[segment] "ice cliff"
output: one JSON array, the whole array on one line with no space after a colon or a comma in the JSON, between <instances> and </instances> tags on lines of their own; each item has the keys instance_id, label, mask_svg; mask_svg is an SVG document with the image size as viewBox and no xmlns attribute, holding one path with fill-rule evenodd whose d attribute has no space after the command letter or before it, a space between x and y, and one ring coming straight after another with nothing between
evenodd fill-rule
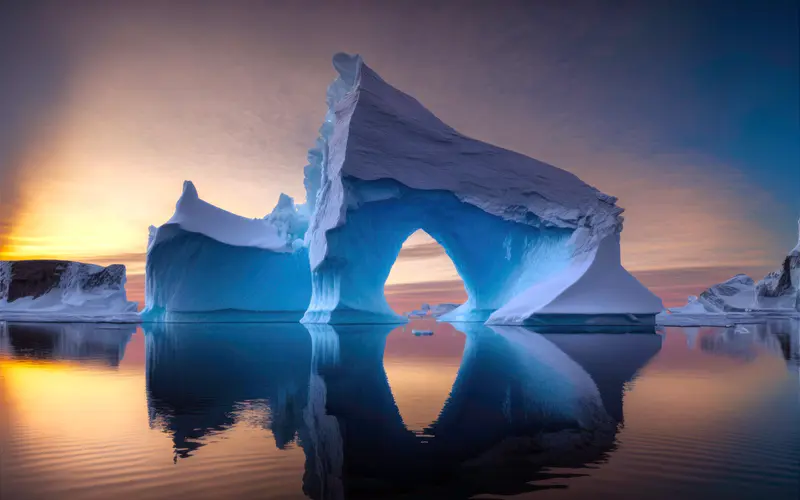
<instances>
[{"instance_id":1,"label":"ice cliff","mask_svg":"<svg viewBox=\"0 0 800 500\"><path fill-rule=\"evenodd\" d=\"M201 200L192 182L186 181L172 217L160 227L151 227L147 250L146 277L146 306L142 314L144 321L296 321L302 316L310 300L310 272L307 252L302 242L309 222L304 207L296 207L291 197L282 194L276 208L263 219L244 218Z\"/></svg>"},{"instance_id":2,"label":"ice cliff","mask_svg":"<svg viewBox=\"0 0 800 500\"><path fill-rule=\"evenodd\" d=\"M126 277L125 266L117 264L106 267L86 263L55 260L31 260L27 261L0 261L0 320L34 322L138 322L137 303L127 301L125 289Z\"/></svg>"},{"instance_id":3,"label":"ice cliff","mask_svg":"<svg viewBox=\"0 0 800 500\"><path fill-rule=\"evenodd\" d=\"M338 54L332 59L339 76L327 89L328 110L315 148L309 152L310 165L305 168L309 205L314 208L305 240L310 257L312 297L303 321L309 323L404 322L389 308L383 293L384 283L405 239L420 228L442 245L462 278L468 295L467 302L441 319L464 321L486 321L498 324L522 324L553 320L565 323L599 321L604 324L653 323L653 316L663 309L662 302L622 268L619 261L619 238L623 219L615 198L590 187L572 174L526 156L464 136L438 119L417 101L385 82L357 56Z\"/></svg>"},{"instance_id":4,"label":"ice cliff","mask_svg":"<svg viewBox=\"0 0 800 500\"><path fill-rule=\"evenodd\" d=\"M793 316L800 315L800 221L798 221L798 243L785 258L779 270L770 273L757 283L751 278L741 273L724 282L710 287L698 296L690 296L686 305L669 309L658 315L657 320L659 324L680 326L691 325L726 325L743 321L765 320L775 316Z\"/></svg>"},{"instance_id":5,"label":"ice cliff","mask_svg":"<svg viewBox=\"0 0 800 500\"><path fill-rule=\"evenodd\" d=\"M756 303L759 308L774 309L792 309L800 311L800 220L798 220L798 243L789 253L784 260L780 269L769 274L756 284L755 290L756 294Z\"/></svg>"}]
</instances>

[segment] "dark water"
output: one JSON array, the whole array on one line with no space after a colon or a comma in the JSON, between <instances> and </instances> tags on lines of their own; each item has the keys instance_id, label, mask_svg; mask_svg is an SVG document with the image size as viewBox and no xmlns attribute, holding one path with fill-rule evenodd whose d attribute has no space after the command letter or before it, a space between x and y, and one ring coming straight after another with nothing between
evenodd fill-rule
<instances>
[{"instance_id":1,"label":"dark water","mask_svg":"<svg viewBox=\"0 0 800 500\"><path fill-rule=\"evenodd\" d=\"M188 324L141 328L70 324L0 325L0 499L5 500L41 499L398 498L530 498L797 499L800 495L800 378L798 370L798 323L786 322L736 328L668 329L657 334L618 335L540 334L522 328L416 322L406 327ZM412 329L435 329L434 336L414 336Z\"/></svg>"}]
</instances>

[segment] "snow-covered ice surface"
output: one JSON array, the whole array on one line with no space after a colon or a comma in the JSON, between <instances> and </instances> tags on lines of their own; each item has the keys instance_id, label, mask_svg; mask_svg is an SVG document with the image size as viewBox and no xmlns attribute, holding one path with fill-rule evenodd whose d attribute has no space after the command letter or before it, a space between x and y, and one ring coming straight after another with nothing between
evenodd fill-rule
<instances>
[{"instance_id":1,"label":"snow-covered ice surface","mask_svg":"<svg viewBox=\"0 0 800 500\"><path fill-rule=\"evenodd\" d=\"M0 320L30 322L90 322L135 323L140 321L136 302L128 302L125 291L126 275L125 265L102 266L68 261L1 261L0 266Z\"/></svg>"},{"instance_id":2,"label":"snow-covered ice surface","mask_svg":"<svg viewBox=\"0 0 800 500\"><path fill-rule=\"evenodd\" d=\"M619 236L623 221L616 199L588 185L570 173L531 158L463 136L430 113L418 101L387 84L358 57L339 53L332 61L340 76L327 89L328 110L315 148L309 152L310 165L305 168L309 203L314 209L306 237L312 273L312 299L303 321L309 323L405 322L389 308L383 293L384 283L405 239L420 228L442 245L464 281L468 301L441 319L460 321L486 321L491 315L495 324L522 324L541 321L548 315L558 320L585 322L588 315L601 315L604 323L652 323L652 317L663 309L661 302L619 265ZM551 286L536 286L547 281Z\"/></svg>"},{"instance_id":3,"label":"snow-covered ice surface","mask_svg":"<svg viewBox=\"0 0 800 500\"><path fill-rule=\"evenodd\" d=\"M245 218L218 208L200 199L193 183L186 181L174 215L159 228L151 227L147 251L145 308L142 315L144 321L297 321L307 308L310 298L310 273L307 251L302 242L309 222L303 207L296 207L290 197L283 194L273 212L263 219Z\"/></svg>"},{"instance_id":4,"label":"snow-covered ice surface","mask_svg":"<svg viewBox=\"0 0 800 500\"><path fill-rule=\"evenodd\" d=\"M185 181L182 193L176 205L176 209L172 217L160 227L155 229L148 243L148 250L153 247L175 236L176 232L172 229L177 228L183 231L202 234L221 243L234 246L251 247L287 253L291 248L280 234L277 227L266 219L254 219L242 217L217 207L199 198L198 193L192 181Z\"/></svg>"},{"instance_id":5,"label":"snow-covered ice surface","mask_svg":"<svg viewBox=\"0 0 800 500\"><path fill-rule=\"evenodd\" d=\"M798 221L798 244L792 249L784 260L780 269L767 275L764 279L756 283L748 276L740 274L722 283L712 286L697 297L692 295L685 306L666 309L655 318L658 324L669 326L726 326L738 323L763 323L775 319L800 317L800 221Z\"/></svg>"}]
</instances>

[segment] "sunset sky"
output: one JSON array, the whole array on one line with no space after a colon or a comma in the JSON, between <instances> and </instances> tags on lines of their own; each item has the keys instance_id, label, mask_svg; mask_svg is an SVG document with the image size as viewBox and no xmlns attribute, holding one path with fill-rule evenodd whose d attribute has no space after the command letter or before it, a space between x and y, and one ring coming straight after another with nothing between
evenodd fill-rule
<instances>
[{"instance_id":1,"label":"sunset sky","mask_svg":"<svg viewBox=\"0 0 800 500\"><path fill-rule=\"evenodd\" d=\"M562 167L619 199L627 214L622 243L623 263L670 303L738 271L760 273L775 267L796 241L800 201L800 65L798 51L798 8L796 0L750 1L468 1L293 0L279 1L63 1L5 0L0 9L0 259L57 258L128 263L132 295L139 300L148 225L164 223L172 213L184 179L192 179L203 199L241 215L259 218L270 212L282 191L303 202L302 170L325 111L324 90L335 75L329 60L336 51L359 53L387 82L412 95L458 131ZM389 280L399 295L412 283L428 282L415 290L430 290L430 300L448 296L458 275L442 250L422 234L411 238Z\"/></svg>"}]
</instances>

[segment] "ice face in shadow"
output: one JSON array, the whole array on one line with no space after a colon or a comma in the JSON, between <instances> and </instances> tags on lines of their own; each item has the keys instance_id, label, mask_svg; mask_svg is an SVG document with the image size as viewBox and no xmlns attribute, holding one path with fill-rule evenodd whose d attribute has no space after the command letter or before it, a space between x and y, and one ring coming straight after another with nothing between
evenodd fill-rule
<instances>
[{"instance_id":1,"label":"ice face in shadow","mask_svg":"<svg viewBox=\"0 0 800 500\"><path fill-rule=\"evenodd\" d=\"M187 181L172 218L158 228L151 227L146 266L146 306L142 314L144 321L189 321L202 322L257 321L283 322L300 320L310 300L310 273L307 250L301 244L309 221L303 207L296 207L290 197L282 195L274 211L263 219L248 219L220 209L200 199L193 184Z\"/></svg>"},{"instance_id":2,"label":"ice face in shadow","mask_svg":"<svg viewBox=\"0 0 800 500\"><path fill-rule=\"evenodd\" d=\"M3 351L9 352L15 357L20 358L77 361L88 363L99 363L112 367L117 367L124 357L126 347L137 327L132 324L105 324L100 326L95 323L0 323L0 343Z\"/></svg>"},{"instance_id":3,"label":"ice face in shadow","mask_svg":"<svg viewBox=\"0 0 800 500\"><path fill-rule=\"evenodd\" d=\"M312 300L303 322L336 324L405 321L390 310L383 295L384 282L405 238L422 228L443 246L464 281L468 301L442 318L449 321L485 321L491 314L495 324L521 324L556 316L602 315L606 324L648 321L662 309L661 302L619 265L619 235L623 220L615 198L602 193L567 172L525 156L463 136L439 120L414 99L387 84L358 57L339 53L333 60L340 77L329 86L327 98L328 109L316 147L310 151L306 182L314 209L306 239L312 272Z\"/></svg>"}]
</instances>

